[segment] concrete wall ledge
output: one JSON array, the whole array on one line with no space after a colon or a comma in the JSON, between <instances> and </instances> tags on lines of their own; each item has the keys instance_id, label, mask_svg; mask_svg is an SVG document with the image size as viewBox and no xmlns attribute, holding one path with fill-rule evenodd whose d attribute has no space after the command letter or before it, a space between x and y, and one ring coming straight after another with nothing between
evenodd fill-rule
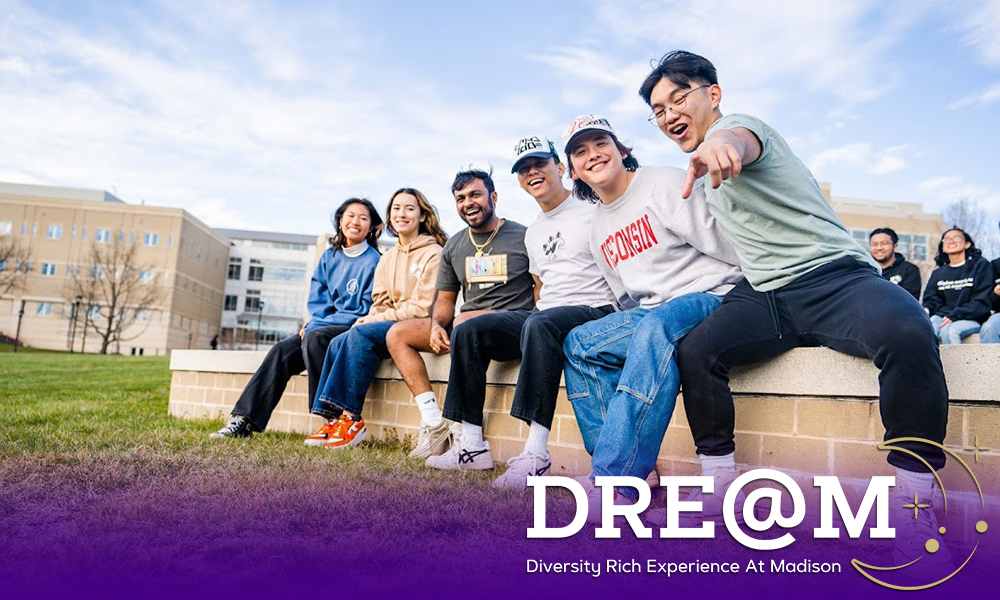
<instances>
[{"instance_id":1,"label":"concrete wall ledge","mask_svg":"<svg viewBox=\"0 0 1000 600\"><path fill-rule=\"evenodd\" d=\"M826 348L798 348L766 362L734 369L731 378L733 393L739 395L779 395L839 398L878 398L878 370L869 360L847 356ZM1000 345L941 346L941 354L952 402L984 402L1000 404ZM175 350L171 356L171 371L192 371L239 374L253 374L266 355L266 351ZM488 373L488 382L498 385L516 385L519 362L493 363ZM438 383L447 383L450 363L448 356L424 354L431 381ZM401 380L400 376L391 361L383 361L375 378L386 380Z\"/></svg>"}]
</instances>

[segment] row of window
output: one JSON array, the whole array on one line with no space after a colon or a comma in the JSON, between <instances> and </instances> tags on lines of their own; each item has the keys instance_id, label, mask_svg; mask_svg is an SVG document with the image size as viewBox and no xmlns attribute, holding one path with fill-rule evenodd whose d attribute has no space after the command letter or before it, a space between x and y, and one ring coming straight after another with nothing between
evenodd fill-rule
<instances>
[{"instance_id":1,"label":"row of window","mask_svg":"<svg viewBox=\"0 0 1000 600\"><path fill-rule=\"evenodd\" d=\"M248 267L247 280L252 282L273 281L299 282L306 278L308 267L307 263L287 261L268 261L267 265L257 259L250 259ZM242 257L230 257L228 267L227 276L228 280L240 280L242 273ZM267 274L265 278L265 265Z\"/></svg>"},{"instance_id":2,"label":"row of window","mask_svg":"<svg viewBox=\"0 0 1000 600\"><path fill-rule=\"evenodd\" d=\"M49 224L46 230L46 239L59 240L63 235L63 224ZM112 232L107 228L96 228L94 232L94 241L100 243L110 243ZM156 247L159 243L159 234L155 232L144 232L142 236L142 245L149 247ZM0 221L0 236L10 235L12 229L12 222L8 220ZM87 229L84 225L80 230L80 241L87 241ZM77 240L77 225L72 225L69 236L73 240ZM22 221L21 236L26 236L28 232L28 221ZM38 223L34 222L31 226L31 237L37 237ZM135 231L130 231L128 237L130 244L134 244L136 239ZM120 243L125 243L125 230L119 230L119 239ZM168 234L168 248L173 246L173 234Z\"/></svg>"}]
</instances>

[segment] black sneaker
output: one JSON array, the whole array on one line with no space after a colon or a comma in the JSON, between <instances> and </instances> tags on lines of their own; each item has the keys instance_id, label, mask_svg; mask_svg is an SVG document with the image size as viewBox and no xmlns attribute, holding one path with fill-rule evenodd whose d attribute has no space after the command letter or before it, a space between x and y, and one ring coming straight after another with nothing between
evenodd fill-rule
<instances>
[{"instance_id":1,"label":"black sneaker","mask_svg":"<svg viewBox=\"0 0 1000 600\"><path fill-rule=\"evenodd\" d=\"M254 427L246 416L232 416L226 426L216 432L210 434L210 438L214 439L235 438L246 438L251 437L254 432Z\"/></svg>"}]
</instances>

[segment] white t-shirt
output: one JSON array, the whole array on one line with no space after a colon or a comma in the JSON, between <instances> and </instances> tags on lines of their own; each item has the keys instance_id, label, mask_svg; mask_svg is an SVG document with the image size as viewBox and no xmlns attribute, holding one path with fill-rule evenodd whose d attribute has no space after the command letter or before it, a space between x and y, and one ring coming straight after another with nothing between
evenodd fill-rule
<instances>
[{"instance_id":1,"label":"white t-shirt","mask_svg":"<svg viewBox=\"0 0 1000 600\"><path fill-rule=\"evenodd\" d=\"M590 237L591 221L595 211L595 205L571 196L556 208L547 213L543 213L526 229L525 244L529 259L529 271L543 282L537 306L539 310L562 306L585 306L598 307L615 303L615 297L596 263L590 248Z\"/></svg>"},{"instance_id":2,"label":"white t-shirt","mask_svg":"<svg viewBox=\"0 0 1000 600\"><path fill-rule=\"evenodd\" d=\"M654 308L662 303L685 294L701 292L724 296L742 277L735 248L707 207L703 182L697 182L690 198L683 201L681 193L686 171L667 167L645 167L637 170L626 192L612 204L599 204L591 228L591 249L599 265L618 297L626 294L644 308Z\"/></svg>"}]
</instances>

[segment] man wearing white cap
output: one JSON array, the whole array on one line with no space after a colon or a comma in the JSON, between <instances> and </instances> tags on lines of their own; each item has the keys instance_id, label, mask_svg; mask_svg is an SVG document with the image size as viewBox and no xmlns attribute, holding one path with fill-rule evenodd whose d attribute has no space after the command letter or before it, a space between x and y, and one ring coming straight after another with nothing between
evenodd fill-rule
<instances>
[{"instance_id":1,"label":"man wearing white cap","mask_svg":"<svg viewBox=\"0 0 1000 600\"><path fill-rule=\"evenodd\" d=\"M577 118L567 131L565 148L577 195L598 204L591 228L590 245L603 274L624 304L632 299L639 306L575 328L565 340L567 390L588 452L592 455L592 476L629 476L644 479L652 472L679 390L679 375L675 357L676 344L692 329L720 305L723 297L741 277L736 252L703 203L681 200L685 171L663 167L640 168L630 149L622 144L606 119L589 114ZM589 521L600 522L600 491L593 488L589 494ZM639 495L634 487L615 487L615 502L634 503ZM694 194L703 194L703 186L696 186Z\"/></svg>"},{"instance_id":2,"label":"man wearing white cap","mask_svg":"<svg viewBox=\"0 0 1000 600\"><path fill-rule=\"evenodd\" d=\"M536 309L527 317L520 331L522 360L512 405L511 415L529 424L528 440L522 453L509 461L510 469L494 483L497 487L526 488L527 477L548 474L551 464L547 448L548 435L553 419L563 366L562 342L574 327L613 313L615 298L596 263L589 244L589 229L594 207L591 203L575 198L563 183L565 169L552 142L539 136L522 138L515 146L512 173L516 173L520 186L536 200L542 212L526 230L525 245L529 259L529 269L535 281Z\"/></svg>"}]
</instances>

